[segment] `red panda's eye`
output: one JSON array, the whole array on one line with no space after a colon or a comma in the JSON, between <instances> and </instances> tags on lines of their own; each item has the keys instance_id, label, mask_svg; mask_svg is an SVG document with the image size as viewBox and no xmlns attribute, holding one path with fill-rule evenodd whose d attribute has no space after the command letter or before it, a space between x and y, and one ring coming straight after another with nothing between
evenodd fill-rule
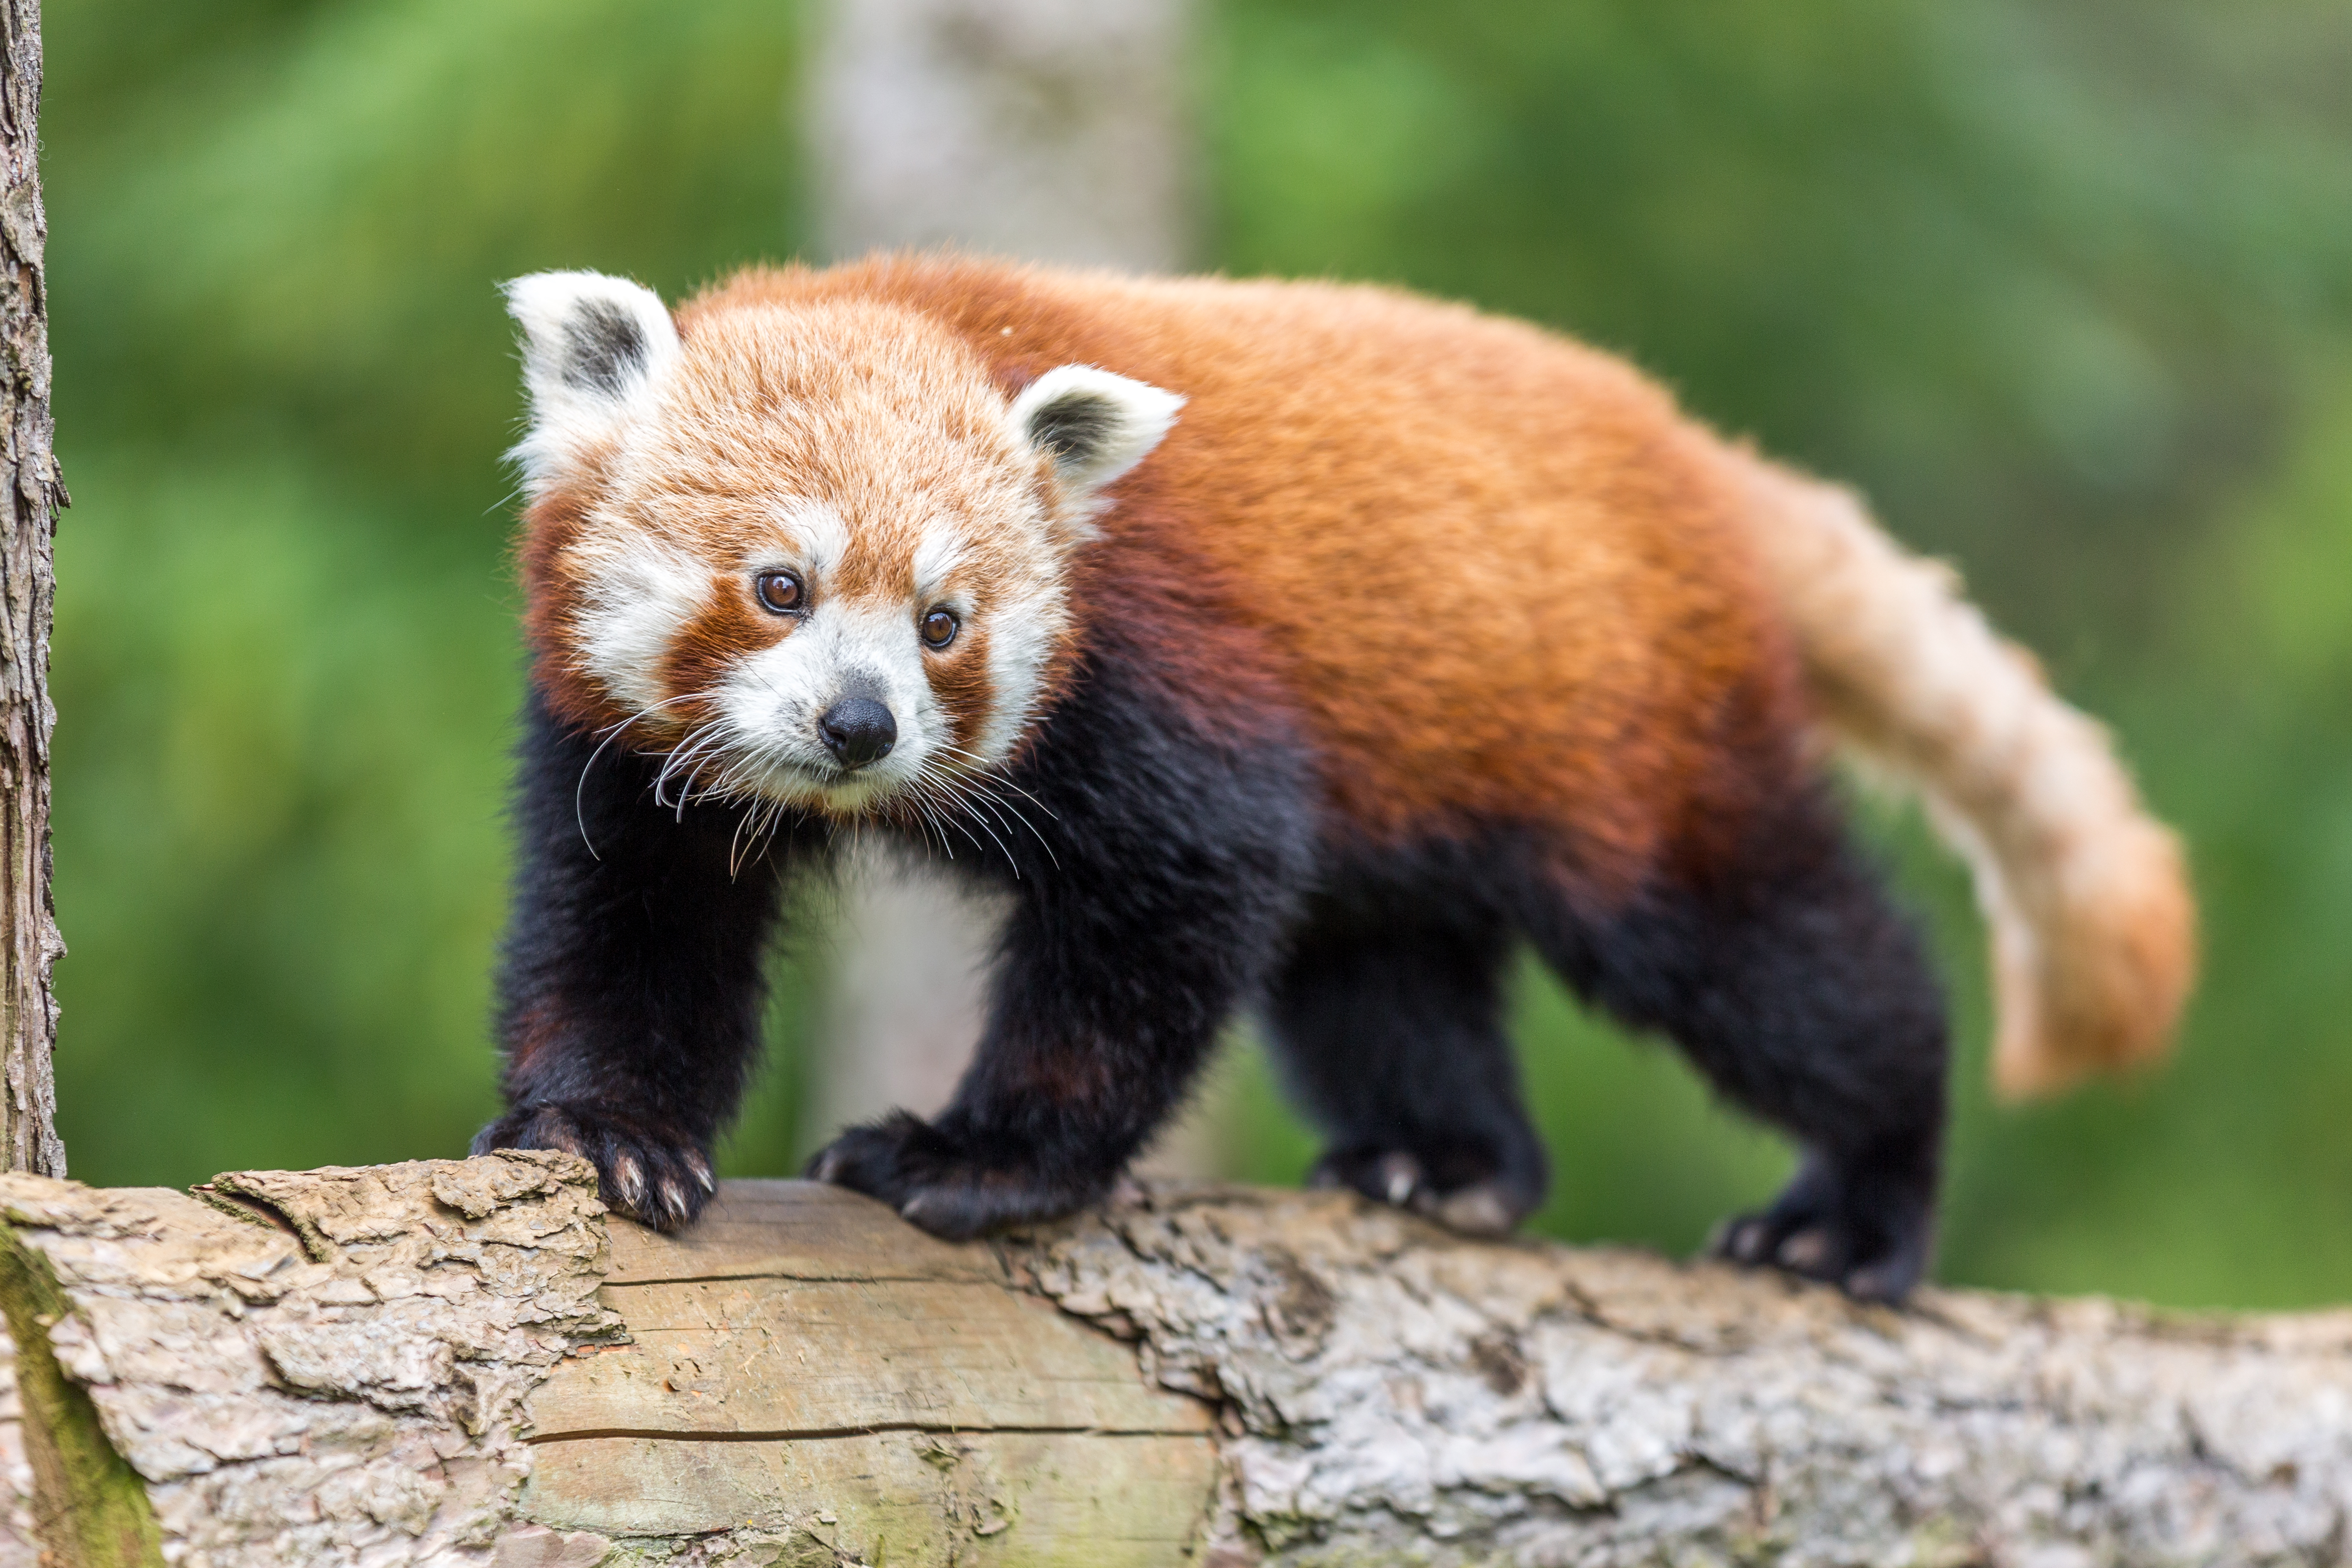
<instances>
[{"instance_id":1,"label":"red panda's eye","mask_svg":"<svg viewBox=\"0 0 2352 1568\"><path fill-rule=\"evenodd\" d=\"M755 592L762 605L770 610L781 614L793 612L803 607L805 596L804 585L796 575L788 572L777 571L760 573L754 579Z\"/></svg>"},{"instance_id":2,"label":"red panda's eye","mask_svg":"<svg viewBox=\"0 0 2352 1568\"><path fill-rule=\"evenodd\" d=\"M926 645L935 650L943 649L954 640L961 625L954 614L943 609L934 609L925 616L920 624L920 636Z\"/></svg>"}]
</instances>

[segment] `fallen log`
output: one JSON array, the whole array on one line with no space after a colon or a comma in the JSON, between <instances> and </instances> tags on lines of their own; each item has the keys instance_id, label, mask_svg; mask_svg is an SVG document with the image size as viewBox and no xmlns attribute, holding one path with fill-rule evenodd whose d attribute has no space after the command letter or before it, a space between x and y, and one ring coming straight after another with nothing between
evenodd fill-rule
<instances>
[{"instance_id":1,"label":"fallen log","mask_svg":"<svg viewBox=\"0 0 2352 1568\"><path fill-rule=\"evenodd\" d=\"M17 1428L0 1406L0 1564L47 1563L616 1568L623 1564L1351 1563L2310 1563L2345 1561L2352 1492L2352 1312L2229 1320L1931 1289L1897 1312L1771 1278L1623 1251L1469 1243L1346 1195L1160 1188L1062 1225L987 1245L945 1246L861 1197L795 1182L731 1182L694 1232L669 1239L604 1215L586 1166L565 1155L508 1152L480 1160L224 1176L192 1194L0 1175L0 1295L17 1349Z\"/></svg>"}]
</instances>

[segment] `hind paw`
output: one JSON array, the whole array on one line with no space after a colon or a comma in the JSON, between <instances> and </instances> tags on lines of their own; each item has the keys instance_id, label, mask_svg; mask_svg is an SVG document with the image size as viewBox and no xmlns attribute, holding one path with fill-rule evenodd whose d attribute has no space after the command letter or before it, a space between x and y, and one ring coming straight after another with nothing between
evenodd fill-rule
<instances>
[{"instance_id":1,"label":"hind paw","mask_svg":"<svg viewBox=\"0 0 2352 1568\"><path fill-rule=\"evenodd\" d=\"M1745 1266L1776 1268L1801 1278L1834 1284L1856 1300L1899 1304L1924 1274L1934 1245L1933 1181L1872 1171L1841 1172L1821 1160L1809 1160L1783 1193L1762 1213L1732 1218L1719 1230L1710 1248L1716 1255Z\"/></svg>"}]
</instances>

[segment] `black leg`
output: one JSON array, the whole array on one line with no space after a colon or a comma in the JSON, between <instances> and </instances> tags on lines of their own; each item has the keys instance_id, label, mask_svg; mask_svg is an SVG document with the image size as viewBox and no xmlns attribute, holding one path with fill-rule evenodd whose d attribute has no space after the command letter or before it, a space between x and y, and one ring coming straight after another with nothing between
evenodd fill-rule
<instances>
[{"instance_id":1,"label":"black leg","mask_svg":"<svg viewBox=\"0 0 2352 1568\"><path fill-rule=\"evenodd\" d=\"M1727 1256L1838 1283L1859 1299L1900 1300L1929 1262L1945 1110L1947 1029L1943 1002L1916 933L1850 847L1826 803L1807 797L1752 833L1737 864L1648 890L1609 919L1575 918L1563 900L1530 923L1541 946L1570 984L1629 1024L1669 1035L1723 1093L1796 1137L1805 1152L1799 1174L1769 1209L1728 1223L1717 1244Z\"/></svg>"},{"instance_id":2,"label":"black leg","mask_svg":"<svg viewBox=\"0 0 2352 1568\"><path fill-rule=\"evenodd\" d=\"M1360 904L1323 913L1298 942L1265 1009L1278 1062L1330 1142L1311 1180L1316 1184L1349 1186L1376 1199L1412 1208L1460 1231L1487 1235L1505 1234L1542 1201L1549 1175L1544 1151L1521 1106L1517 1066L1501 1025L1501 991L1513 936L1498 920L1446 923ZM1441 891L1421 908L1443 907Z\"/></svg>"},{"instance_id":3,"label":"black leg","mask_svg":"<svg viewBox=\"0 0 2352 1568\"><path fill-rule=\"evenodd\" d=\"M597 1165L606 1203L657 1228L675 1229L698 1215L712 1190L711 1142L733 1111L758 1050L765 953L779 906L778 862L796 853L793 823L764 847L741 842L736 808L689 805L681 814L655 801L650 766L617 743L596 754L597 742L552 720L535 695L526 710L517 791L518 868L499 986L499 1032L507 1056L503 1084L509 1110L474 1140L475 1153L502 1147L555 1148L583 1154Z\"/></svg>"},{"instance_id":4,"label":"black leg","mask_svg":"<svg viewBox=\"0 0 2352 1568\"><path fill-rule=\"evenodd\" d=\"M1277 954L1310 863L1307 775L1297 752L1281 738L1192 720L1181 696L1135 680L1121 665L1099 662L1045 724L1045 740L1015 781L1042 809L1028 812L1052 850L1025 858L993 983L989 1021L972 1066L949 1108L931 1124L904 1113L845 1132L811 1163L812 1174L878 1196L929 1230L953 1237L1068 1212L1105 1194L1129 1159L1177 1107L1228 1016L1256 991Z\"/></svg>"}]
</instances>

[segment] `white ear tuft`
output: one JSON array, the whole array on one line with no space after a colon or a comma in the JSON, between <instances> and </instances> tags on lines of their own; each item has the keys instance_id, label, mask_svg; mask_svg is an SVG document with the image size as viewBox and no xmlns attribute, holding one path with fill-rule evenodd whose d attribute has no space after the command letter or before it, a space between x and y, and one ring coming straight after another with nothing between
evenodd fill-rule
<instances>
[{"instance_id":1,"label":"white ear tuft","mask_svg":"<svg viewBox=\"0 0 2352 1568\"><path fill-rule=\"evenodd\" d=\"M554 271L520 277L503 286L509 311L521 328L526 386L530 396L530 428L512 452L532 493L541 493L563 476L589 447L610 439L635 414L679 353L679 342L671 317L653 291L627 279L586 271Z\"/></svg>"},{"instance_id":2,"label":"white ear tuft","mask_svg":"<svg viewBox=\"0 0 2352 1568\"><path fill-rule=\"evenodd\" d=\"M1050 370L1024 390L1009 409L1008 421L1015 441L1051 457L1062 485L1076 498L1089 497L1139 464L1166 436L1185 399L1152 385L1091 366L1070 364Z\"/></svg>"}]
</instances>

